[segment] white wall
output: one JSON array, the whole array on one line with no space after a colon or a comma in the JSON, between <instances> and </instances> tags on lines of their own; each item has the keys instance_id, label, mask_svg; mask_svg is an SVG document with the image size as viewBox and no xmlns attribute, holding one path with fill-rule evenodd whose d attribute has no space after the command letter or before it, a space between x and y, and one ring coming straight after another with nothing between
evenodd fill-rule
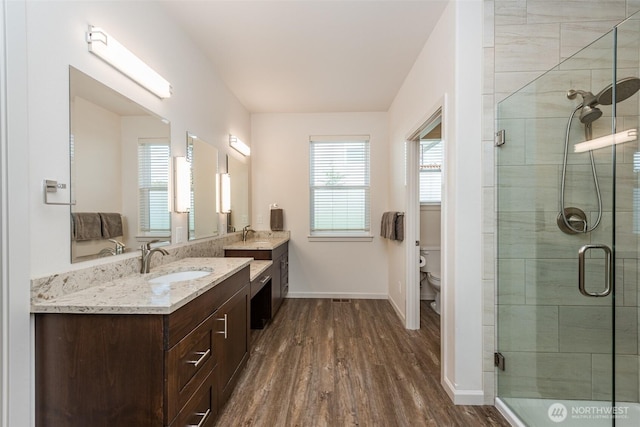
<instances>
[{"instance_id":1,"label":"white wall","mask_svg":"<svg viewBox=\"0 0 640 427\"><path fill-rule=\"evenodd\" d=\"M30 255L29 251L30 223L29 214L29 196L25 189L29 187L29 135L27 111L27 99L28 87L25 72L27 65L27 38L24 30L27 20L24 2L17 0L2 1L2 7L6 14L2 22L6 37L6 47L3 65L6 69L6 84L0 91L6 90L6 105L0 104L2 111L2 163L0 167L2 190L2 288L2 392L3 396L2 425L16 427L29 426L33 421L31 401L33 390L32 367L34 363L31 344L32 340L29 299L30 295L29 281Z\"/></svg>"},{"instance_id":2,"label":"white wall","mask_svg":"<svg viewBox=\"0 0 640 427\"><path fill-rule=\"evenodd\" d=\"M211 65L182 31L173 23L160 2L90 2L2 0L2 22L7 40L2 39L6 54L7 96L6 124L2 163L2 309L2 357L3 425L17 427L33 425L33 332L30 314L30 278L89 266L93 262L71 265L69 260L70 234L69 207L47 206L42 201L42 180L46 178L69 184L69 119L68 66L72 65L130 98L137 103L171 121L172 154L185 154L187 128L220 149L221 155L228 152L228 134L232 133L250 143L250 116L217 75ZM170 100L160 100L88 52L84 34L89 24L101 26L172 82L174 94ZM174 215L174 227L180 225L186 230L186 215ZM61 191L59 201L69 196Z\"/></svg>"},{"instance_id":3,"label":"white wall","mask_svg":"<svg viewBox=\"0 0 640 427\"><path fill-rule=\"evenodd\" d=\"M441 247L441 207L438 205L420 205L420 246L437 247Z\"/></svg>"},{"instance_id":4,"label":"white wall","mask_svg":"<svg viewBox=\"0 0 640 427\"><path fill-rule=\"evenodd\" d=\"M221 80L208 61L166 13L162 2L101 2L31 1L27 4L27 26L24 30L27 36L29 103L29 162L30 176L28 187L31 227L31 278L77 268L69 262L69 233L68 208L57 206L45 206L42 202L41 181L47 178L69 183L68 137L69 129L68 106L68 66L71 65L120 92L144 107L171 121L172 155L184 155L186 151L186 131L189 130L220 149L221 156L228 152L228 136L231 132L249 144L250 138L250 116ZM89 24L102 27L171 82L174 95L169 99L161 100L128 79L88 51L85 34ZM187 214L173 214L172 229L180 227L186 235ZM62 191L58 198L63 199L67 196Z\"/></svg>"},{"instance_id":5,"label":"white wall","mask_svg":"<svg viewBox=\"0 0 640 427\"><path fill-rule=\"evenodd\" d=\"M256 114L252 116L252 193L253 207L251 223L256 230L269 230L269 205L277 202L284 210L285 229L291 230L289 259L290 297L340 297L387 298L387 256L384 242L379 236L380 219L387 206L388 178L387 138L387 113L336 113L331 114ZM371 153L371 223L374 239L370 242L309 242L309 139L309 135L370 135Z\"/></svg>"},{"instance_id":6,"label":"white wall","mask_svg":"<svg viewBox=\"0 0 640 427\"><path fill-rule=\"evenodd\" d=\"M405 177L405 139L435 112L440 107L445 96L454 92L454 59L452 53L455 49L454 31L455 25L454 4L449 4L433 31L396 97L389 111L390 134L389 157L391 162L389 208L392 210L405 211L407 207ZM388 247L390 259L389 282L390 297L404 317L406 294L405 271L406 245L414 241L408 235L403 244L389 243ZM443 115L443 129L445 141L447 133L454 123L447 113ZM434 65L433 58L438 58L437 65Z\"/></svg>"},{"instance_id":7,"label":"white wall","mask_svg":"<svg viewBox=\"0 0 640 427\"><path fill-rule=\"evenodd\" d=\"M391 171L390 206L391 210L404 210L407 205L405 194L404 139L443 104L443 136L445 143L445 169L443 249L444 265L442 273L443 289L442 342L443 356L443 385L456 403L483 403L482 359L481 238L481 172L480 168L481 146L481 75L474 70L481 70L481 63L482 3L476 0L450 2L395 99L389 112L391 141L390 146ZM407 298L405 272L407 248L403 245L389 244L390 259L389 288L391 300L404 313ZM416 240L416 236L405 239L406 245Z\"/></svg>"}]
</instances>

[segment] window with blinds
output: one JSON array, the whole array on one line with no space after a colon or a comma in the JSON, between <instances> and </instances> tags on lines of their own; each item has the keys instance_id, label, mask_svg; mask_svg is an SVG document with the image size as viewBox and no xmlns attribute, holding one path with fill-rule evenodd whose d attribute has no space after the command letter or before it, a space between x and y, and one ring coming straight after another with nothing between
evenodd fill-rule
<instances>
[{"instance_id":1,"label":"window with blinds","mask_svg":"<svg viewBox=\"0 0 640 427\"><path fill-rule=\"evenodd\" d=\"M311 137L310 142L310 227L311 235L349 235L370 234L370 150L368 137Z\"/></svg>"},{"instance_id":2,"label":"window with blinds","mask_svg":"<svg viewBox=\"0 0 640 427\"><path fill-rule=\"evenodd\" d=\"M170 150L169 141L162 139L154 139L152 140L140 140L138 146L138 168L139 174L138 178L139 218L139 233L153 235L153 234L166 235L170 233L170 213L168 203L169 166L170 156Z\"/></svg>"},{"instance_id":3,"label":"window with blinds","mask_svg":"<svg viewBox=\"0 0 640 427\"><path fill-rule=\"evenodd\" d=\"M420 203L427 204L437 204L441 203L442 176L443 150L443 144L442 140L421 140L420 145Z\"/></svg>"}]
</instances>

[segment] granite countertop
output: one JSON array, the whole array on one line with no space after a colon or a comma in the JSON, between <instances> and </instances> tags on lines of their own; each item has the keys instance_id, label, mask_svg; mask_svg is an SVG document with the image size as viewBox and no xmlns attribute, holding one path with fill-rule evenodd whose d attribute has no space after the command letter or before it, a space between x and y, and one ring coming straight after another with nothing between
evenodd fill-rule
<instances>
[{"instance_id":1,"label":"granite countertop","mask_svg":"<svg viewBox=\"0 0 640 427\"><path fill-rule=\"evenodd\" d=\"M250 279L252 283L256 279L266 270L274 263L269 260L255 260L251 261L250 268Z\"/></svg>"},{"instance_id":2,"label":"granite countertop","mask_svg":"<svg viewBox=\"0 0 640 427\"><path fill-rule=\"evenodd\" d=\"M273 250L285 243L289 241L289 237L270 237L268 238L261 238L251 239L244 242L240 241L229 245L225 245L223 249L238 250Z\"/></svg>"},{"instance_id":3,"label":"granite countertop","mask_svg":"<svg viewBox=\"0 0 640 427\"><path fill-rule=\"evenodd\" d=\"M242 269L250 265L252 258L187 258L157 267L151 273L134 275L102 284L57 298L33 303L31 307L31 313L85 313L108 314L170 314ZM147 281L171 273L183 272L192 270L208 271L212 273L200 278L164 284L152 284Z\"/></svg>"}]
</instances>

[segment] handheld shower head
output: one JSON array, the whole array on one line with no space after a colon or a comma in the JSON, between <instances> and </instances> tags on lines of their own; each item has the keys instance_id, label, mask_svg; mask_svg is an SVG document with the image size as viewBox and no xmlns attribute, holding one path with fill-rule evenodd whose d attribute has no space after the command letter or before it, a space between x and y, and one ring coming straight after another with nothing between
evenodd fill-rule
<instances>
[{"instance_id":1,"label":"handheld shower head","mask_svg":"<svg viewBox=\"0 0 640 427\"><path fill-rule=\"evenodd\" d=\"M589 124L593 122L602 116L602 111L598 108L596 106L598 103L597 97L591 92L580 90L574 90L572 89L568 91L567 96L568 99L575 99L579 94L583 100L582 105L582 109L579 117L581 122L584 124Z\"/></svg>"},{"instance_id":2,"label":"handheld shower head","mask_svg":"<svg viewBox=\"0 0 640 427\"><path fill-rule=\"evenodd\" d=\"M602 111L595 106L585 105L582 109L579 118L582 124L590 124L602 116Z\"/></svg>"}]
</instances>

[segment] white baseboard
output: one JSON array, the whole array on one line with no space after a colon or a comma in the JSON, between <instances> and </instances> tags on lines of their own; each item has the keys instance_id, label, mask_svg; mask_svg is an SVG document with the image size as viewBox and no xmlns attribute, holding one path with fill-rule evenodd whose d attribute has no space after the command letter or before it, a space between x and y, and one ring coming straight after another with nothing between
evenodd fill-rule
<instances>
[{"instance_id":1,"label":"white baseboard","mask_svg":"<svg viewBox=\"0 0 640 427\"><path fill-rule=\"evenodd\" d=\"M504 418L514 427L526 427L507 405L499 398L495 398L495 406Z\"/></svg>"},{"instance_id":2,"label":"white baseboard","mask_svg":"<svg viewBox=\"0 0 640 427\"><path fill-rule=\"evenodd\" d=\"M390 303L394 309L398 316L401 320L403 325L406 325L406 317L404 313L402 311L397 305L395 301L389 296L388 299Z\"/></svg>"},{"instance_id":3,"label":"white baseboard","mask_svg":"<svg viewBox=\"0 0 640 427\"><path fill-rule=\"evenodd\" d=\"M286 298L325 299L339 298L344 299L388 299L388 294L355 293L347 293L315 292L289 292L286 296Z\"/></svg>"},{"instance_id":4,"label":"white baseboard","mask_svg":"<svg viewBox=\"0 0 640 427\"><path fill-rule=\"evenodd\" d=\"M484 405L484 390L459 390L447 379L449 378L444 377L441 382L441 384L455 405Z\"/></svg>"}]
</instances>

